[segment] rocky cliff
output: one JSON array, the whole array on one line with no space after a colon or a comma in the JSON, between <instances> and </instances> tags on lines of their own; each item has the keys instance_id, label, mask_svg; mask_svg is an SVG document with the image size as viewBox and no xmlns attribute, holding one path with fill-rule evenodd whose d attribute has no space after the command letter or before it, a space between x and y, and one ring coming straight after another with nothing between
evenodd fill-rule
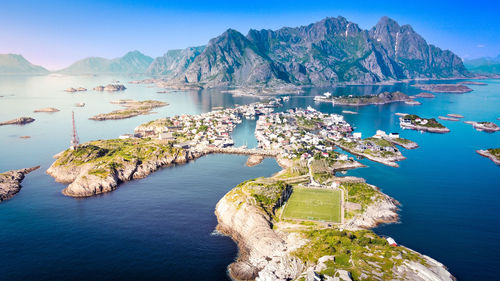
<instances>
[{"instance_id":1,"label":"rocky cliff","mask_svg":"<svg viewBox=\"0 0 500 281\"><path fill-rule=\"evenodd\" d=\"M327 18L312 24L295 28L286 27L278 30L250 30L247 36L231 29L210 41L205 49L193 59L194 53L182 65L186 69L176 68L176 72L169 72L172 83L186 83L202 85L206 87L221 86L237 86L260 85L275 86L287 84L325 86L337 83L372 83L405 79L463 77L469 75L460 58L450 51L440 49L428 43L408 25L401 26L395 21L385 16L370 30L363 30L356 24L342 17ZM158 59L155 67L150 69L150 74L162 74L171 66L166 59Z\"/></svg>"},{"instance_id":2,"label":"rocky cliff","mask_svg":"<svg viewBox=\"0 0 500 281\"><path fill-rule=\"evenodd\" d=\"M21 183L25 176L27 174L39 168L41 166L34 166L36 167L8 171L0 174L0 202L7 200L11 198L20 191L22 187Z\"/></svg>"},{"instance_id":3,"label":"rocky cliff","mask_svg":"<svg viewBox=\"0 0 500 281\"><path fill-rule=\"evenodd\" d=\"M104 141L96 141L81 145L74 150L67 150L55 156L57 160L45 171L59 182L70 184L62 191L64 195L74 197L86 197L108 192L115 190L120 183L144 177L164 166L186 162L190 160L201 156L201 154L181 149L177 149L153 140L108 140Z\"/></svg>"},{"instance_id":4,"label":"rocky cliff","mask_svg":"<svg viewBox=\"0 0 500 281\"><path fill-rule=\"evenodd\" d=\"M156 58L151 64L146 71L146 74L154 75L156 76L173 77L177 76L183 73L187 68L194 60L205 48L205 46L201 46L197 47L190 47L185 49L169 50L164 56Z\"/></svg>"},{"instance_id":5,"label":"rocky cliff","mask_svg":"<svg viewBox=\"0 0 500 281\"><path fill-rule=\"evenodd\" d=\"M239 185L229 192L218 202L215 212L219 222L218 230L224 234L231 236L238 245L240 252L237 260L228 267L231 277L236 280L353 280L421 280L450 281L455 279L441 263L402 246L393 247L387 244L386 240L370 231L357 229L373 227L382 222L393 221L397 218L395 202L387 196L371 205L364 214L348 222L345 229L339 230L335 227L314 227L315 224L303 224L299 222L281 221L273 212L286 201L290 193L287 188L283 189L276 188L277 184L270 179L257 179ZM347 263L343 260L347 257Z\"/></svg>"}]
</instances>

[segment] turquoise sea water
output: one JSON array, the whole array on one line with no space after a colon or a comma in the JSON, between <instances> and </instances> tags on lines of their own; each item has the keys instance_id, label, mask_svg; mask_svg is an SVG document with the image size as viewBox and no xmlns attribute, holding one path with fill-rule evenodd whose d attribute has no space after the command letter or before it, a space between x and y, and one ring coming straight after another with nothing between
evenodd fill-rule
<instances>
[{"instance_id":1,"label":"turquoise sea water","mask_svg":"<svg viewBox=\"0 0 500 281\"><path fill-rule=\"evenodd\" d=\"M71 113L73 109L81 142L97 139L114 138L124 133L130 133L139 124L160 117L186 113L195 114L208 111L213 107L249 103L257 100L247 97L236 97L213 90L159 94L155 88L125 83L139 77L112 77L98 76L64 77L41 76L37 77L0 77L0 120L7 120L22 116L33 116L37 121L23 126L0 126L0 171L42 165L40 169L28 175L19 194L0 205L0 280L78 280L87 279L226 280L226 267L236 256L236 245L228 238L212 234L216 225L215 204L229 190L242 181L259 176L269 176L280 169L272 158L255 167L245 167L245 156L211 155L187 164L161 170L144 179L126 183L112 193L88 199L75 199L61 196L63 186L44 173L53 161L52 156L68 147L71 134ZM377 227L378 233L392 236L400 243L439 260L460 280L494 280L500 271L500 262L495 253L500 233L500 167L475 153L476 149L500 147L500 132L491 134L477 131L462 122L440 121L452 130L447 134L432 134L400 129L395 112L415 113L427 118L454 112L464 115L466 120L500 122L500 80L487 80L488 86L469 86L475 90L467 94L436 94L436 99L421 99L422 106L398 104L354 108L315 103L311 96L329 90L335 94L368 94L388 90L400 90L408 94L418 94L419 90L404 84L389 86L353 86L331 89L312 89L303 95L293 96L283 109L310 105L324 112L358 111L359 115L344 115L366 138L379 129L398 132L404 137L416 141L421 148L402 152L408 158L400 163L401 168L393 168L361 159L368 167L351 171L347 174L364 178L401 202L401 223ZM97 113L108 112L119 108L108 101L122 98L163 100L171 104L166 107L155 109L156 114L111 121L93 121L87 119ZM99 84L106 84L118 79L129 88L122 93L102 93L98 92L66 93L64 88L82 86L90 89ZM233 131L236 145L256 146L253 130L256 121L246 120ZM34 109L51 106L62 110L55 113L32 113ZM72 107L76 102L86 102L83 108ZM19 139L28 134L31 139Z\"/></svg>"}]
</instances>

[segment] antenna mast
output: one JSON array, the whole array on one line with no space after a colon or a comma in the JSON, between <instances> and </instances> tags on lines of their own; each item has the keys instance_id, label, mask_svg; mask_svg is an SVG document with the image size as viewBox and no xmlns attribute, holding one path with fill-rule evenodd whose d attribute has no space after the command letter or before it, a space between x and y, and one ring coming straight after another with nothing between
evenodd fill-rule
<instances>
[{"instance_id":1,"label":"antenna mast","mask_svg":"<svg viewBox=\"0 0 500 281\"><path fill-rule=\"evenodd\" d=\"M73 125L72 136L71 144L70 148L74 150L78 146L79 142L78 136L76 130L74 114L74 111L72 111L72 127Z\"/></svg>"}]
</instances>

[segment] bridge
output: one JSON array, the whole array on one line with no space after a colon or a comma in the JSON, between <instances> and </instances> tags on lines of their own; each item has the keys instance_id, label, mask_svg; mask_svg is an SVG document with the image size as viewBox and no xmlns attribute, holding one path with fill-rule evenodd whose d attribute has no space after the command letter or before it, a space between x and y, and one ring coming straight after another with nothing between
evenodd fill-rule
<instances>
[{"instance_id":1,"label":"bridge","mask_svg":"<svg viewBox=\"0 0 500 281\"><path fill-rule=\"evenodd\" d=\"M266 157L275 157L280 153L276 150L271 150L254 148L248 149L250 148L236 147L227 147L223 148L217 147L207 147L203 149L203 152L208 153L220 153L229 154L250 155L254 155Z\"/></svg>"}]
</instances>

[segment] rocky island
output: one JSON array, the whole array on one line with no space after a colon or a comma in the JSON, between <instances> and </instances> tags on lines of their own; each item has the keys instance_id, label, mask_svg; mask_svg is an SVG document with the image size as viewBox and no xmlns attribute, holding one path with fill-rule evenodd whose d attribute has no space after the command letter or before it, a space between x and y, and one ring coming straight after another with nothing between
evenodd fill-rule
<instances>
[{"instance_id":1,"label":"rocky island","mask_svg":"<svg viewBox=\"0 0 500 281\"><path fill-rule=\"evenodd\" d=\"M156 108L166 106L168 105L168 103L159 101L152 100L138 101L128 99L124 100L111 101L112 104L118 104L126 108L123 109L116 110L109 113L105 113L96 115L88 119L101 121L108 120L113 120L130 118L139 115L150 114L153 109Z\"/></svg>"},{"instance_id":2,"label":"rocky island","mask_svg":"<svg viewBox=\"0 0 500 281\"><path fill-rule=\"evenodd\" d=\"M30 123L35 121L35 119L30 117L20 117L15 119L3 122L0 122L0 126L5 125L22 125Z\"/></svg>"},{"instance_id":3,"label":"rocky island","mask_svg":"<svg viewBox=\"0 0 500 281\"><path fill-rule=\"evenodd\" d=\"M500 165L500 148L489 148L491 149L483 150L477 150L476 152L482 156L489 158L489 159L495 163L495 164Z\"/></svg>"},{"instance_id":4,"label":"rocky island","mask_svg":"<svg viewBox=\"0 0 500 281\"><path fill-rule=\"evenodd\" d=\"M435 98L435 95L434 95L430 93L427 93L423 92L416 95L412 96L409 97L414 99L417 98Z\"/></svg>"},{"instance_id":5,"label":"rocky island","mask_svg":"<svg viewBox=\"0 0 500 281\"><path fill-rule=\"evenodd\" d=\"M472 125L476 130L481 131L493 133L492 132L500 131L500 127L494 123L492 122L481 122L469 121L465 121L463 122Z\"/></svg>"},{"instance_id":6,"label":"rocky island","mask_svg":"<svg viewBox=\"0 0 500 281\"><path fill-rule=\"evenodd\" d=\"M473 90L465 85L459 84L415 84L411 86L413 86L425 91L429 91L437 93L454 93L458 94L467 93L473 91Z\"/></svg>"},{"instance_id":7,"label":"rocky island","mask_svg":"<svg viewBox=\"0 0 500 281\"><path fill-rule=\"evenodd\" d=\"M60 111L59 109L51 107L46 107L48 108L43 108L34 110L34 112L46 112L51 113Z\"/></svg>"},{"instance_id":8,"label":"rocky island","mask_svg":"<svg viewBox=\"0 0 500 281\"><path fill-rule=\"evenodd\" d=\"M37 166L29 168L8 171L0 174L0 202L7 200L11 198L20 191L22 187L21 183L25 176L27 174L39 168L41 166Z\"/></svg>"},{"instance_id":9,"label":"rocky island","mask_svg":"<svg viewBox=\"0 0 500 281\"><path fill-rule=\"evenodd\" d=\"M82 87L75 88L71 87L66 89L63 91L68 92L78 92L87 91L87 89Z\"/></svg>"},{"instance_id":10,"label":"rocky island","mask_svg":"<svg viewBox=\"0 0 500 281\"><path fill-rule=\"evenodd\" d=\"M100 85L93 88L94 91L106 91L111 92L122 91L126 90L126 87L124 85L120 84L109 84L105 86Z\"/></svg>"},{"instance_id":11,"label":"rocky island","mask_svg":"<svg viewBox=\"0 0 500 281\"><path fill-rule=\"evenodd\" d=\"M446 133L450 132L450 130L438 122L433 118L428 119L419 117L419 116L411 114L406 115L399 118L400 122L400 126L405 129L410 129L435 133Z\"/></svg>"},{"instance_id":12,"label":"rocky island","mask_svg":"<svg viewBox=\"0 0 500 281\"><path fill-rule=\"evenodd\" d=\"M328 95L319 96L315 97L315 101L324 102L330 102L337 105L357 106L372 105L377 105L390 103L397 102L410 102L412 101L409 96L401 92L383 92L383 93L372 95L356 96L350 95L348 96L332 97Z\"/></svg>"}]
</instances>

